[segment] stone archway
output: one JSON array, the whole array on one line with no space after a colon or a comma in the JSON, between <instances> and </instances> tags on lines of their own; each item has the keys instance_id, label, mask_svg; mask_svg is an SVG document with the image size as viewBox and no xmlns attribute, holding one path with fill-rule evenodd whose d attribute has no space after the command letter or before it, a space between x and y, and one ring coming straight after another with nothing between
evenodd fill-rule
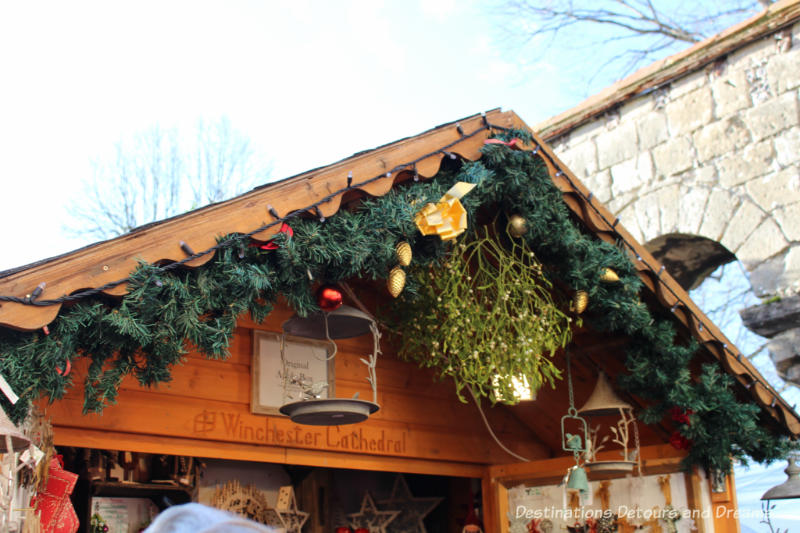
<instances>
[{"instance_id":1,"label":"stone archway","mask_svg":"<svg viewBox=\"0 0 800 533\"><path fill-rule=\"evenodd\" d=\"M667 270L687 292L698 287L704 279L722 265L735 260L736 256L723 246L717 242L701 236L676 233L657 237L644 245L664 266Z\"/></svg>"}]
</instances>

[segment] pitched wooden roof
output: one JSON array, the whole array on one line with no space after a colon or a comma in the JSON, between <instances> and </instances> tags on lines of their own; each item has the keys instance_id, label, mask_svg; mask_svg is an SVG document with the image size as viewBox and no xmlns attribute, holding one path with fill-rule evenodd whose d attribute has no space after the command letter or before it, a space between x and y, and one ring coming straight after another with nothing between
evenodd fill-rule
<instances>
[{"instance_id":1,"label":"pitched wooden roof","mask_svg":"<svg viewBox=\"0 0 800 533\"><path fill-rule=\"evenodd\" d=\"M436 175L443 157L451 153L470 161L481 157L480 149L491 132L491 126L528 129L525 123L512 111L503 112L497 109L437 127L421 134L361 153L328 166L259 188L235 198L140 228L122 236L27 266L0 273L0 296L26 297L41 283L47 283L36 301L41 304L63 295L69 295L90 288L102 287L102 292L111 295L125 295L127 277L140 261L155 262L185 261L186 267L195 267L211 260L217 236L233 233L250 234L257 239L267 239L278 230L277 218L314 206L312 215L329 217L337 212L341 205L361 194L383 196L398 182L410 179L415 172L423 179ZM536 146L531 148L542 156L568 207L600 238L609 242L626 242L643 284L684 326L770 416L795 436L800 435L800 418L752 365L690 299L688 295L651 255L580 182L538 137L534 136ZM62 304L33 306L24 303L3 301L0 306L0 325L23 330L33 330L49 324L56 316ZM353 189L346 186L351 177Z\"/></svg>"}]
</instances>

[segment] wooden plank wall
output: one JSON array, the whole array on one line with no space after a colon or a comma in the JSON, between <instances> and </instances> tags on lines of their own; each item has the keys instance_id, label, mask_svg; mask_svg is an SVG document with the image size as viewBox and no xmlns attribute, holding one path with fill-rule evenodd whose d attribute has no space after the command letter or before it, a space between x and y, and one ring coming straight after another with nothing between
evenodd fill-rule
<instances>
[{"instance_id":1,"label":"wooden plank wall","mask_svg":"<svg viewBox=\"0 0 800 533\"><path fill-rule=\"evenodd\" d=\"M280 332L280 325L289 315L288 309L276 309L262 326L243 320L237 328L227 361L210 360L191 352L183 365L174 368L172 382L147 390L128 377L123 383L117 405L107 407L102 414L81 415L83 388L76 385L64 399L45 407L54 424L56 445L63 445L261 461L280 463L481 477L485 465L509 462L510 457L494 443L487 431L474 404L458 401L451 381L435 382L431 373L396 358L394 349L384 340L377 370L381 410L364 423L338 427L300 426L282 417L250 414L252 339L253 328ZM372 398L360 357L372 350L370 336L339 341L335 368L337 397L351 397L358 391L361 398ZM549 457L552 453L504 407L485 409L494 430L509 448L532 459ZM82 382L86 365L75 364L74 374L77 383Z\"/></svg>"}]
</instances>

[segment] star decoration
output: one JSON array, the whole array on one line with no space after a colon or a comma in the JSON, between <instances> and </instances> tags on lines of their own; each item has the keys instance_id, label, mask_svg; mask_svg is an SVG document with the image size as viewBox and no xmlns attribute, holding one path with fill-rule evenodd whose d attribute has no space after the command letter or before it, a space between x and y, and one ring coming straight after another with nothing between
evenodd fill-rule
<instances>
[{"instance_id":1,"label":"star decoration","mask_svg":"<svg viewBox=\"0 0 800 533\"><path fill-rule=\"evenodd\" d=\"M310 516L310 513L298 510L294 490L292 486L285 486L280 488L276 509L286 526L286 533L301 533L303 526Z\"/></svg>"},{"instance_id":2,"label":"star decoration","mask_svg":"<svg viewBox=\"0 0 800 533\"><path fill-rule=\"evenodd\" d=\"M387 526L387 533L427 533L424 523L424 518L444 499L439 497L413 497L403 475L397 475L390 498L379 502L383 508L399 509L399 516Z\"/></svg>"},{"instance_id":3,"label":"star decoration","mask_svg":"<svg viewBox=\"0 0 800 533\"><path fill-rule=\"evenodd\" d=\"M382 511L378 510L371 495L367 491L362 501L360 513L347 514L350 524L353 529L362 528L368 529L370 533L388 533L386 528L388 524L396 518L400 511L392 510Z\"/></svg>"}]
</instances>

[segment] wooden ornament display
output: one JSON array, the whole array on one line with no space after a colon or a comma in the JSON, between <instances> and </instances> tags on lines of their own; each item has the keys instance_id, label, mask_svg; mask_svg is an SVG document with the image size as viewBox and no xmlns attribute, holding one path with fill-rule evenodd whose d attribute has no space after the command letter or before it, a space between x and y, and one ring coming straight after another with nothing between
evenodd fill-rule
<instances>
[{"instance_id":1,"label":"wooden ornament display","mask_svg":"<svg viewBox=\"0 0 800 533\"><path fill-rule=\"evenodd\" d=\"M381 508L388 509L395 509L399 511L398 516L390 522L386 529L387 533L427 533L424 523L424 518L435 508L440 504L443 498L439 497L414 497L411 492L403 475L398 475L395 480L390 498L379 501Z\"/></svg>"},{"instance_id":2,"label":"wooden ornament display","mask_svg":"<svg viewBox=\"0 0 800 533\"><path fill-rule=\"evenodd\" d=\"M284 486L279 488L279 493L276 505L276 510L282 519L286 527L286 533L301 533L303 526L309 518L311 513L300 511L297 506L296 498L293 486Z\"/></svg>"},{"instance_id":3,"label":"wooden ornament display","mask_svg":"<svg viewBox=\"0 0 800 533\"><path fill-rule=\"evenodd\" d=\"M221 487L217 487L211 501L212 507L231 512L257 522L276 528L282 528L288 531L285 522L276 509L270 507L264 492L251 485L243 487L237 480L231 480Z\"/></svg>"},{"instance_id":4,"label":"wooden ornament display","mask_svg":"<svg viewBox=\"0 0 800 533\"><path fill-rule=\"evenodd\" d=\"M398 510L379 510L376 506L372 497L367 491L363 497L360 512L348 514L349 525L355 530L359 528L365 528L371 533L389 533L387 527L397 516L401 512Z\"/></svg>"}]
</instances>

